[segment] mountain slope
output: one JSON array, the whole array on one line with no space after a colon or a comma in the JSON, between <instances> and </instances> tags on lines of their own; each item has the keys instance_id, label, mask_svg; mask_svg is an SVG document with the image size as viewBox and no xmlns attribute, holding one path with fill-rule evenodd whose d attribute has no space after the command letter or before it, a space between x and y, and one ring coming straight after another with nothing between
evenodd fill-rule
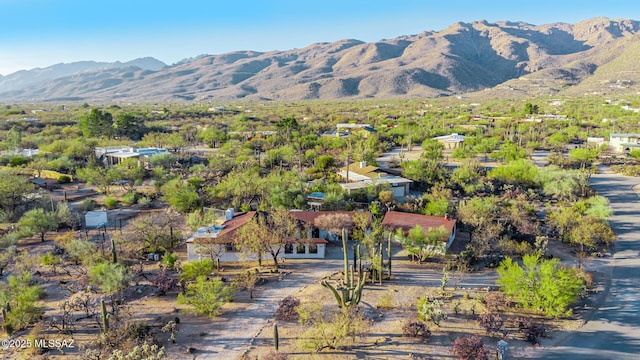
<instances>
[{"instance_id":1,"label":"mountain slope","mask_svg":"<svg viewBox=\"0 0 640 360\"><path fill-rule=\"evenodd\" d=\"M171 66L153 68L140 62L108 67L82 63L81 71L72 72L61 65L29 71L39 75L29 77L23 71L0 78L0 101L47 101L64 99L105 101L228 100L290 100L388 97L407 96L442 96L473 92L494 96L506 96L565 93L574 94L603 90L603 84L613 84L609 89L632 88L640 79L639 66L635 60L640 53L640 21L597 18L574 24L557 23L538 26L520 22L488 22L456 23L444 30L411 35L370 43L349 39L328 43L313 44L301 49L268 52L240 51L217 55L202 55Z\"/></svg>"}]
</instances>

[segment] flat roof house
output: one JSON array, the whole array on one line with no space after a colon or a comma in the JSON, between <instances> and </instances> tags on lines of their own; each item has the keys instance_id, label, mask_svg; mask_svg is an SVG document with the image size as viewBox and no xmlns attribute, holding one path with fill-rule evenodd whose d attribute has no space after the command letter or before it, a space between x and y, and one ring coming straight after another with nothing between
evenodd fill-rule
<instances>
[{"instance_id":1,"label":"flat roof house","mask_svg":"<svg viewBox=\"0 0 640 360\"><path fill-rule=\"evenodd\" d=\"M347 167L341 168L338 174L346 182L339 185L349 192L364 189L371 186L376 186L380 184L389 184L392 192L395 198L402 201L409 193L409 186L414 181L399 176L393 175L377 167L368 165L364 162L360 162L350 164L347 172Z\"/></svg>"},{"instance_id":2,"label":"flat roof house","mask_svg":"<svg viewBox=\"0 0 640 360\"><path fill-rule=\"evenodd\" d=\"M640 134L618 133L611 133L610 136L609 146L617 153L625 153L633 150L640 149Z\"/></svg>"},{"instance_id":3,"label":"flat roof house","mask_svg":"<svg viewBox=\"0 0 640 360\"><path fill-rule=\"evenodd\" d=\"M464 141L465 137L466 136L460 135L457 133L453 133L453 134L442 136L434 137L433 140L435 140L441 143L447 149L452 149L456 148L461 147Z\"/></svg>"}]
</instances>

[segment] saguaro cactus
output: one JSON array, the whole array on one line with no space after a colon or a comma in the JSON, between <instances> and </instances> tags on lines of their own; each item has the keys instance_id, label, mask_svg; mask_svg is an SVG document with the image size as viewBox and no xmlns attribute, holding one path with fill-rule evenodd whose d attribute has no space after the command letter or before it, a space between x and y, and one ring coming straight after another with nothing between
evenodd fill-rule
<instances>
[{"instance_id":1,"label":"saguaro cactus","mask_svg":"<svg viewBox=\"0 0 640 360\"><path fill-rule=\"evenodd\" d=\"M103 328L104 333L110 332L109 331L109 325L108 316L104 299L103 298L100 302L101 306L101 314L102 318Z\"/></svg>"},{"instance_id":2,"label":"saguaro cactus","mask_svg":"<svg viewBox=\"0 0 640 360\"><path fill-rule=\"evenodd\" d=\"M392 271L392 258L391 239L391 235L389 235L387 245L387 251L388 263L389 275L389 279L391 279Z\"/></svg>"},{"instance_id":3,"label":"saguaro cactus","mask_svg":"<svg viewBox=\"0 0 640 360\"><path fill-rule=\"evenodd\" d=\"M346 241L346 237L344 235L342 239L343 250L344 276L342 284L335 286L329 283L325 280L320 284L332 291L340 308L348 308L357 305L360 301L364 284L366 280L360 271L357 281L354 278L354 274L349 269L348 253Z\"/></svg>"},{"instance_id":4,"label":"saguaro cactus","mask_svg":"<svg viewBox=\"0 0 640 360\"><path fill-rule=\"evenodd\" d=\"M116 250L115 241L113 237L112 236L111 243L112 261L114 264L117 263L117 254Z\"/></svg>"},{"instance_id":5,"label":"saguaro cactus","mask_svg":"<svg viewBox=\"0 0 640 360\"><path fill-rule=\"evenodd\" d=\"M273 326L273 331L274 347L275 351L278 351L279 349L279 337L277 323L274 323Z\"/></svg>"}]
</instances>

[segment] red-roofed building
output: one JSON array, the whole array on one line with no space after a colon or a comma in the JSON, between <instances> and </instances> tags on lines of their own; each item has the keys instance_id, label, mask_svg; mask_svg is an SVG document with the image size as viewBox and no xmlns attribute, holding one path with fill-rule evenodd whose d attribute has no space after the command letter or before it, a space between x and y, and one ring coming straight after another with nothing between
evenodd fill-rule
<instances>
[{"instance_id":1,"label":"red-roofed building","mask_svg":"<svg viewBox=\"0 0 640 360\"><path fill-rule=\"evenodd\" d=\"M200 260L206 258L218 259L222 262L250 260L258 260L258 254L254 254L247 257L240 257L241 253L236 246L235 237L238 229L249 222L255 215L256 211L235 214L231 211L228 219L220 226L216 225L200 228L189 237L186 242L187 246L188 260ZM279 257L286 258L324 258L326 247L328 241L322 238L310 236L302 237L298 236L292 238L284 245ZM263 254L262 259L268 258L268 254ZM305 215L305 218L312 217L309 215Z\"/></svg>"},{"instance_id":2,"label":"red-roofed building","mask_svg":"<svg viewBox=\"0 0 640 360\"><path fill-rule=\"evenodd\" d=\"M394 211L390 211L386 213L382 223L383 226L394 231L401 230L406 235L408 231L418 225L423 228L424 233L442 226L446 231L448 236L442 239L441 244L436 250L439 252L444 253L449 249L455 238L456 232L456 220L444 217L437 217L418 214L405 213ZM401 239L396 240L401 241Z\"/></svg>"}]
</instances>

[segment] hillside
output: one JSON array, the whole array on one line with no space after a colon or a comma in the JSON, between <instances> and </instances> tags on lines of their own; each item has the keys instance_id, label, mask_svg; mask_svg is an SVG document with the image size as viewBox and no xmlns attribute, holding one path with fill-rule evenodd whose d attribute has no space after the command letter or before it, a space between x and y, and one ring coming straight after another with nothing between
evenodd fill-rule
<instances>
[{"instance_id":1,"label":"hillside","mask_svg":"<svg viewBox=\"0 0 640 360\"><path fill-rule=\"evenodd\" d=\"M259 100L288 100L382 98L405 96L432 97L468 93L490 96L516 96L565 93L569 95L598 92L635 91L640 80L640 66L635 60L640 52L639 21L596 18L573 24L557 23L538 26L520 22L490 22L456 23L442 31L428 32L369 43L351 39L328 43L316 43L301 49L268 52L240 51L217 55L204 55L168 66L148 58L126 63L109 64L90 62L54 65L48 68L17 72L0 78L0 101L50 101L67 100L90 101Z\"/></svg>"}]
</instances>

